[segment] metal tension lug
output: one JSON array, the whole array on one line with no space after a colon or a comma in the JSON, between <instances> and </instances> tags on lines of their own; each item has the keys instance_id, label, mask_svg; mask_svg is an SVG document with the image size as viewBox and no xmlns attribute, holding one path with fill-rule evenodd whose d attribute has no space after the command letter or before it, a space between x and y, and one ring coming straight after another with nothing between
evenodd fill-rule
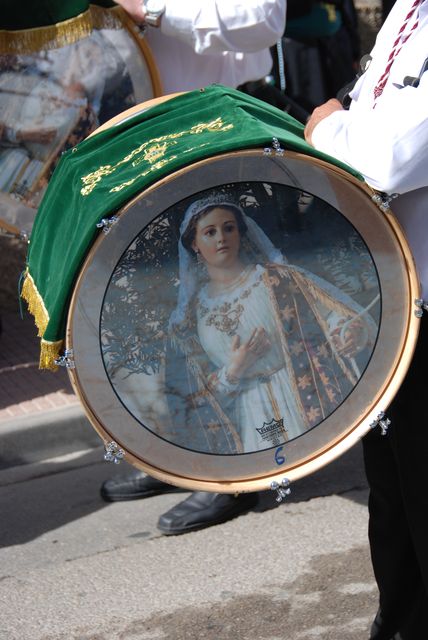
<instances>
[{"instance_id":1,"label":"metal tension lug","mask_svg":"<svg viewBox=\"0 0 428 640\"><path fill-rule=\"evenodd\" d=\"M105 453L104 454L104 460L108 462L113 462L114 464L118 464L124 459L125 455L125 451L119 447L119 446L114 440L104 444Z\"/></svg>"},{"instance_id":2,"label":"metal tension lug","mask_svg":"<svg viewBox=\"0 0 428 640\"><path fill-rule=\"evenodd\" d=\"M66 349L63 354L63 355L58 358L54 360L55 365L69 369L75 369L74 355L72 349Z\"/></svg>"},{"instance_id":3,"label":"metal tension lug","mask_svg":"<svg viewBox=\"0 0 428 640\"><path fill-rule=\"evenodd\" d=\"M377 192L372 197L372 201L375 202L381 211L385 212L389 211L391 201L400 195L395 193L390 195L383 193Z\"/></svg>"},{"instance_id":4,"label":"metal tension lug","mask_svg":"<svg viewBox=\"0 0 428 640\"><path fill-rule=\"evenodd\" d=\"M272 137L272 147L268 147L264 148L264 155L269 156L275 155L276 156L280 156L280 157L284 155L285 151L281 146L280 142L279 141L276 137Z\"/></svg>"},{"instance_id":5,"label":"metal tension lug","mask_svg":"<svg viewBox=\"0 0 428 640\"><path fill-rule=\"evenodd\" d=\"M290 482L287 478L283 478L280 483L273 481L270 486L271 490L277 492L276 500L278 503L282 502L284 498L291 494Z\"/></svg>"},{"instance_id":6,"label":"metal tension lug","mask_svg":"<svg viewBox=\"0 0 428 640\"><path fill-rule=\"evenodd\" d=\"M109 218L102 218L96 225L96 227L102 229L102 230L104 234L108 234L112 226L117 222L119 218L117 216L113 216Z\"/></svg>"},{"instance_id":7,"label":"metal tension lug","mask_svg":"<svg viewBox=\"0 0 428 640\"><path fill-rule=\"evenodd\" d=\"M378 414L377 419L370 423L370 427L373 429L377 427L378 426L380 426L381 430L381 434L382 436L386 436L388 432L388 429L391 423L391 420L386 417L384 412L383 411Z\"/></svg>"},{"instance_id":8,"label":"metal tension lug","mask_svg":"<svg viewBox=\"0 0 428 640\"><path fill-rule=\"evenodd\" d=\"M419 318L423 316L424 311L428 311L428 302L422 299L415 299L415 301L414 302L417 308L414 313L415 313L415 316Z\"/></svg>"}]
</instances>

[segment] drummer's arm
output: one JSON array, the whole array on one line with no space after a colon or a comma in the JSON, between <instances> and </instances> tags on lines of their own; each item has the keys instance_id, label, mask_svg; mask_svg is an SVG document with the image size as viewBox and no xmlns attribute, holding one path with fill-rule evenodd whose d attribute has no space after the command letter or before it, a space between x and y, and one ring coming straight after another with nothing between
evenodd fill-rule
<instances>
[{"instance_id":1,"label":"drummer's arm","mask_svg":"<svg viewBox=\"0 0 428 640\"><path fill-rule=\"evenodd\" d=\"M305 135L308 142L318 149L350 165L362 174L370 185L376 189L388 193L402 193L427 186L427 179L425 158L428 144L428 112L426 108L428 101L428 73L424 73L418 87L407 86L400 88L394 87L386 99L380 98L375 108L371 99L366 96L362 105L357 99L348 111L337 107L339 103L332 99L314 111L306 126Z\"/></svg>"},{"instance_id":2,"label":"drummer's arm","mask_svg":"<svg viewBox=\"0 0 428 640\"><path fill-rule=\"evenodd\" d=\"M306 141L313 146L312 138L312 134L316 126L333 113L337 111L343 111L343 108L340 102L336 99L331 99L317 108L316 107L309 118L306 123L304 133Z\"/></svg>"},{"instance_id":3,"label":"drummer's arm","mask_svg":"<svg viewBox=\"0 0 428 640\"><path fill-rule=\"evenodd\" d=\"M270 47L283 35L285 28L286 0L248 0L244 3L240 0L165 0L166 8L161 20L160 28L164 34L181 40L192 46L197 54L220 54L225 51L256 52ZM144 24L144 11L141 5L141 0L114 0L124 8L137 23Z\"/></svg>"}]
</instances>

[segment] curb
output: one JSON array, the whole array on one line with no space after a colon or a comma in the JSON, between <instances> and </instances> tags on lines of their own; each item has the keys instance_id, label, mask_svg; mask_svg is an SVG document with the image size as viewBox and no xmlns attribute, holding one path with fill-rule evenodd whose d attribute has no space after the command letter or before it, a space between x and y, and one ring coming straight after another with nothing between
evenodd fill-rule
<instances>
[{"instance_id":1,"label":"curb","mask_svg":"<svg viewBox=\"0 0 428 640\"><path fill-rule=\"evenodd\" d=\"M17 418L0 423L0 470L25 464L34 464L53 457L65 455L81 450L93 449L100 446L101 442L100 438L88 420L79 404L58 409L54 409L38 414Z\"/></svg>"},{"instance_id":2,"label":"curb","mask_svg":"<svg viewBox=\"0 0 428 640\"><path fill-rule=\"evenodd\" d=\"M0 469L0 489L7 486L43 478L54 475L90 466L103 466L107 463L103 460L104 449L103 445L99 447L78 451L32 463L22 464Z\"/></svg>"}]
</instances>

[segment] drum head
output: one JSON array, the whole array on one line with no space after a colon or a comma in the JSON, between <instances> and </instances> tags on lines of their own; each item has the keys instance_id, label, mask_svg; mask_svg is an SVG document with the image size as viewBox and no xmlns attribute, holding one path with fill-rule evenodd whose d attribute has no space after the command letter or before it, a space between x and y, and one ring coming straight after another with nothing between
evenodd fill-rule
<instances>
[{"instance_id":1,"label":"drum head","mask_svg":"<svg viewBox=\"0 0 428 640\"><path fill-rule=\"evenodd\" d=\"M112 28L94 29L90 35L63 47L26 54L0 56L0 215L0 228L17 234L30 233L38 206L61 154L85 138L100 125L131 106L161 94L159 78L150 50L142 38L137 36L133 23L121 12L110 18L118 23Z\"/></svg>"},{"instance_id":2,"label":"drum head","mask_svg":"<svg viewBox=\"0 0 428 640\"><path fill-rule=\"evenodd\" d=\"M261 490L284 478L294 480L313 471L337 457L364 435L388 406L403 378L414 348L419 323L412 310L418 287L411 256L393 216L378 209L367 186L332 165L291 151L282 156L251 150L233 152L195 163L154 184L119 211L117 222L93 244L76 285L70 309L67 341L74 354L73 383L95 428L106 443L113 441L125 452L125 459L161 479L186 488L230 492Z\"/></svg>"}]
</instances>

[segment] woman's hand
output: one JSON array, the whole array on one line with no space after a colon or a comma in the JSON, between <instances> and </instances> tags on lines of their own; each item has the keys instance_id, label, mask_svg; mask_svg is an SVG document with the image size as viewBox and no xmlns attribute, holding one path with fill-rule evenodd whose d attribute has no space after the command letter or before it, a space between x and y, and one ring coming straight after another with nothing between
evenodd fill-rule
<instances>
[{"instance_id":1,"label":"woman's hand","mask_svg":"<svg viewBox=\"0 0 428 640\"><path fill-rule=\"evenodd\" d=\"M257 360L268 352L272 346L268 336L264 328L260 327L255 329L248 340L242 344L239 335L234 336L231 344L232 352L229 365L227 368L227 377L238 381L244 374Z\"/></svg>"}]
</instances>

